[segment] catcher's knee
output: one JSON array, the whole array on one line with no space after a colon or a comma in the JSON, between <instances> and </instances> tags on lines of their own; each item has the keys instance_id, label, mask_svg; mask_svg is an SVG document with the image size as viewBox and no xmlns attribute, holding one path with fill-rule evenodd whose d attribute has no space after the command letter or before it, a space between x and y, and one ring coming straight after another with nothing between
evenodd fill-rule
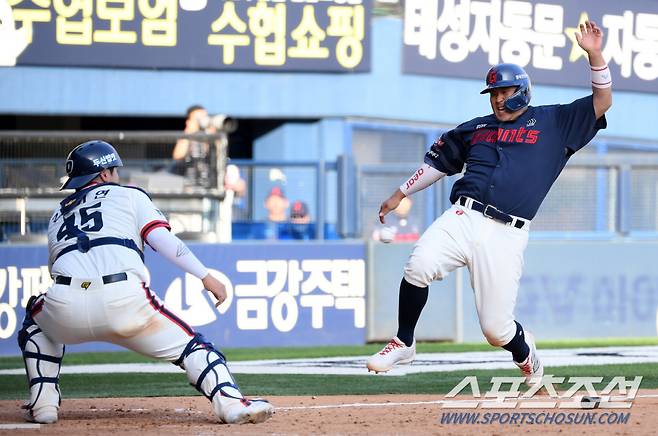
<instances>
[{"instance_id":1,"label":"catcher's knee","mask_svg":"<svg viewBox=\"0 0 658 436\"><path fill-rule=\"evenodd\" d=\"M228 368L225 356L198 332L189 342L178 360L173 363L185 368L190 383L196 389L210 400L218 393L222 396L239 399L243 398Z\"/></svg>"},{"instance_id":2,"label":"catcher's knee","mask_svg":"<svg viewBox=\"0 0 658 436\"><path fill-rule=\"evenodd\" d=\"M23 407L27 409L38 409L44 406L59 406L61 399L58 383L62 359L65 351L65 346L49 339L33 319L32 315L35 304L40 304L33 296L29 301L26 310L26 315L21 329L18 333L18 345L21 350L29 382L30 392L30 403Z\"/></svg>"}]
</instances>

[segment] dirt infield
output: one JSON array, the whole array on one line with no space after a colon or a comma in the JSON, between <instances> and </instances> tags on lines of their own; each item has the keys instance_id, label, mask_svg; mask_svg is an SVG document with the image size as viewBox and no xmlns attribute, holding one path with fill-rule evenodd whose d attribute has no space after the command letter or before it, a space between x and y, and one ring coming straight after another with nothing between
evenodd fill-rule
<instances>
[{"instance_id":1,"label":"dirt infield","mask_svg":"<svg viewBox=\"0 0 658 436\"><path fill-rule=\"evenodd\" d=\"M203 397L171 397L104 399L64 399L58 423L38 428L9 428L14 424L23 424L19 401L0 401L0 434L96 435L105 434L140 435L208 435L217 433L246 434L440 434L462 435L480 433L487 434L562 434L633 435L654 434L658 424L658 391L642 390L630 409L562 410L518 409L446 409L436 402L445 398L439 395L386 395L370 396L274 397L269 400L278 408L275 416L267 423L255 425L220 425L211 411L209 403ZM499 424L445 424L440 422L443 413L479 412L482 420L485 413L513 414L532 413L582 413L594 415L594 423L584 424ZM630 412L630 418L626 424L600 424L596 421L610 419Z\"/></svg>"}]
</instances>

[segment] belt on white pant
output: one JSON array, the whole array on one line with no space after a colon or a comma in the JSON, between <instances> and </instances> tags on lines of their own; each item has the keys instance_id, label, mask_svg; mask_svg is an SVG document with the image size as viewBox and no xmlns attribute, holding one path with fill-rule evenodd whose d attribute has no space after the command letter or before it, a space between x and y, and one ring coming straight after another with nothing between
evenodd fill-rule
<instances>
[{"instance_id":1,"label":"belt on white pant","mask_svg":"<svg viewBox=\"0 0 658 436\"><path fill-rule=\"evenodd\" d=\"M125 272L120 273L113 274L102 276L103 284L108 284L126 280L129 278ZM57 276L54 280L56 284L70 286L72 282L72 277L66 276ZM83 284L83 288L87 289ZM85 283L90 283L88 282L82 282ZM86 286L89 287L89 285Z\"/></svg>"},{"instance_id":2,"label":"belt on white pant","mask_svg":"<svg viewBox=\"0 0 658 436\"><path fill-rule=\"evenodd\" d=\"M463 196L460 196L457 203L462 206L476 211L481 213L486 217L503 223L519 229L524 229L529 227L530 221L503 212L490 205L485 205L471 198Z\"/></svg>"}]
</instances>

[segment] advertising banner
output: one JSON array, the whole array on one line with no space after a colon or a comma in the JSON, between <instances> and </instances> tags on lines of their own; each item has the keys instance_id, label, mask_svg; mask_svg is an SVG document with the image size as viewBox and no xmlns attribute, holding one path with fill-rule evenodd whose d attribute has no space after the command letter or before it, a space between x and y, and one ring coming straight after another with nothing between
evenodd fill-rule
<instances>
[{"instance_id":1,"label":"advertising banner","mask_svg":"<svg viewBox=\"0 0 658 436\"><path fill-rule=\"evenodd\" d=\"M67 0L0 0L0 66L31 65L233 70L318 71L336 72L369 71L369 49L371 0L288 1L282 0Z\"/></svg>"},{"instance_id":2,"label":"advertising banner","mask_svg":"<svg viewBox=\"0 0 658 436\"><path fill-rule=\"evenodd\" d=\"M151 277L150 287L164 302L166 307L220 347L270 347L304 345L309 346L365 343L365 245L357 243L295 244L270 244L189 245L196 254L227 287L228 300L216 309L200 280L182 271L147 249L146 263ZM47 251L45 247L4 247L0 253L0 355L18 355L16 336L25 314L24 308L30 296L44 292L51 282L47 266ZM86 350L114 349L102 344L94 344L79 348Z\"/></svg>"},{"instance_id":3,"label":"advertising banner","mask_svg":"<svg viewBox=\"0 0 658 436\"><path fill-rule=\"evenodd\" d=\"M595 21L604 33L603 54L612 72L614 89L658 93L658 2L650 0L623 2L611 0L583 0L579 1L555 0L481 0L406 0L405 5L403 59L403 69L405 73L480 79L484 88L484 76L491 65L506 62L515 63L525 68L534 83L565 86L590 87L590 82L587 55L578 45L574 34L585 20Z\"/></svg>"}]
</instances>

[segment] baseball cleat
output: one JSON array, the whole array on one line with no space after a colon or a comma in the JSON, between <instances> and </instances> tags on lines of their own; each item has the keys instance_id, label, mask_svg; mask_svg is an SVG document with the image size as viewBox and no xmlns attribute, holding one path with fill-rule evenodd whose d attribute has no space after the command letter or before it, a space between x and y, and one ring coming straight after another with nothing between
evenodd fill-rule
<instances>
[{"instance_id":1,"label":"baseball cleat","mask_svg":"<svg viewBox=\"0 0 658 436\"><path fill-rule=\"evenodd\" d=\"M528 357L521 363L515 362L525 377L525 383L531 386L540 381L544 373L543 366L538 356L536 347L534 337L531 333L525 331L525 339L530 349Z\"/></svg>"},{"instance_id":2,"label":"baseball cleat","mask_svg":"<svg viewBox=\"0 0 658 436\"><path fill-rule=\"evenodd\" d=\"M260 423L265 421L273 415L274 411L274 407L268 402L262 399L256 399L250 400L246 399L235 399L223 397L216 401L213 401L213 407L217 415L224 424L233 424Z\"/></svg>"},{"instance_id":3,"label":"baseball cleat","mask_svg":"<svg viewBox=\"0 0 658 436\"><path fill-rule=\"evenodd\" d=\"M416 355L416 345L415 338L413 344L409 347L407 346L396 337L393 337L383 349L369 358L367 362L368 371L374 371L376 374L380 372L386 372L393 368L395 365L408 364L414 360Z\"/></svg>"},{"instance_id":4,"label":"baseball cleat","mask_svg":"<svg viewBox=\"0 0 658 436\"><path fill-rule=\"evenodd\" d=\"M58 418L58 408L54 406L45 406L38 409L26 409L24 416L27 421L36 423L45 424L51 424L57 422Z\"/></svg>"}]
</instances>

